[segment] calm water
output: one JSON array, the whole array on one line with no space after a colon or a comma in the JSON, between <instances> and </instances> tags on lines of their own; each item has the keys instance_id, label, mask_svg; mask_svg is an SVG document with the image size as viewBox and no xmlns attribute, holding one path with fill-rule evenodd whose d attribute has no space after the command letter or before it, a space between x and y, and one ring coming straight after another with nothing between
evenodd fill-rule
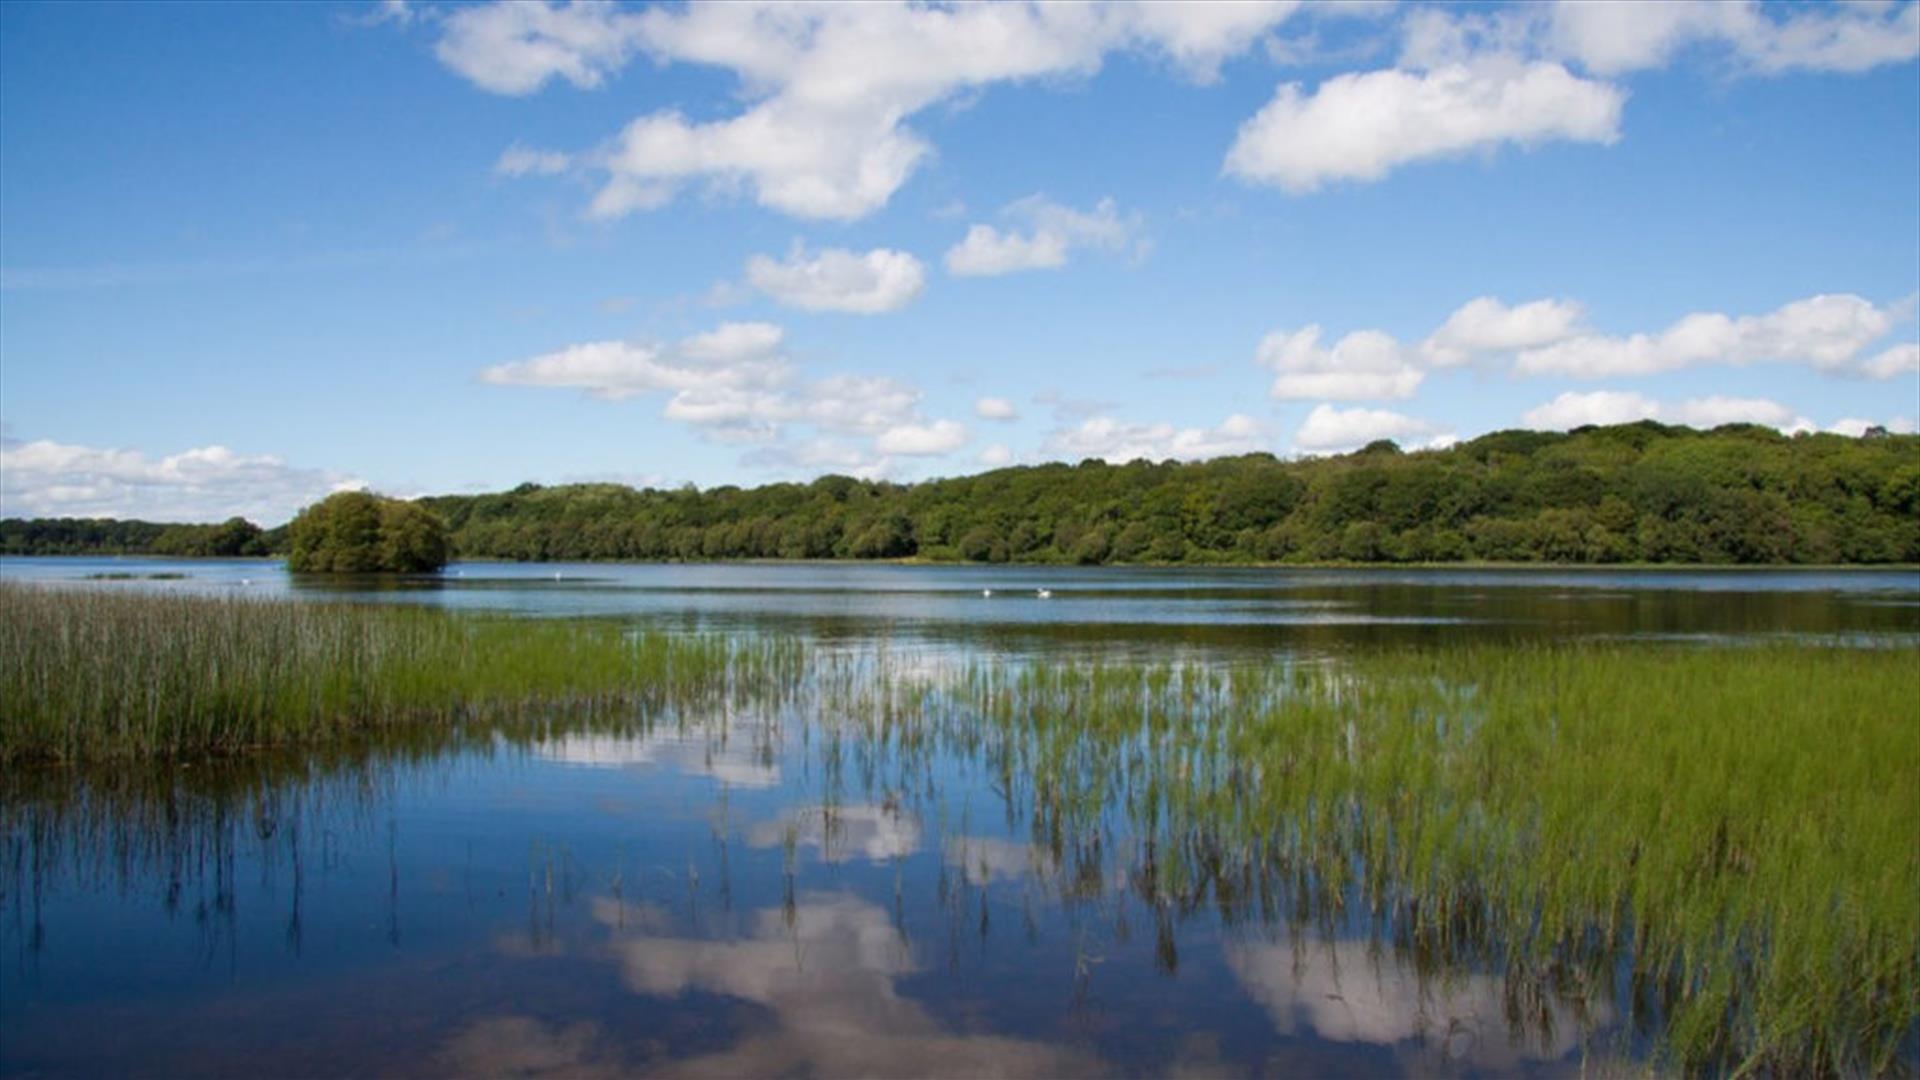
<instances>
[{"instance_id":1,"label":"calm water","mask_svg":"<svg viewBox=\"0 0 1920 1080\"><path fill-rule=\"evenodd\" d=\"M1567 1074L1646 1050L1619 990L1509 985L1487 949L1439 957L1401 941L1389 916L1324 904L1310 875L1257 865L1214 874L1210 891L1186 894L1157 879L1121 805L1101 809L1094 829L1062 835L1031 785L1001 774L988 748L953 731L926 742L873 739L805 701L723 716L631 717L591 733L478 736L155 773L23 774L0 781L0 1071L9 1074L658 1074ZM976 656L1036 663L1055 656L1316 657L1375 643L1627 636L1693 641L1801 635L1912 649L1920 639L1920 575L1902 572L1279 572L797 566L455 566L441 580L362 589L297 585L266 562L2 559L0 578L78 583L93 574L179 572L185 580L100 582L97 586L355 597L556 617L589 614L660 626L794 634L854 652L884 646L896 661Z\"/></svg>"}]
</instances>

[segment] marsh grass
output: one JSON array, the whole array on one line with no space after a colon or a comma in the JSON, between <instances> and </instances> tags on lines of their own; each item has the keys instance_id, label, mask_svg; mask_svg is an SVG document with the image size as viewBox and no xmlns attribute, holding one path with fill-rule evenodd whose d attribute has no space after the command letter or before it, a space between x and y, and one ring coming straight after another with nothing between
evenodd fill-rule
<instances>
[{"instance_id":1,"label":"marsh grass","mask_svg":"<svg viewBox=\"0 0 1920 1080\"><path fill-rule=\"evenodd\" d=\"M1920 665L1913 651L1788 645L1721 648L1589 643L1384 651L1310 665L974 665L941 680L909 679L876 694L847 681L843 711L872 738L912 752L930 738L989 762L1007 796L1029 806L1035 845L1054 854L1064 897L1089 875L1074 853L1101 849L1117 812L1133 844L1127 880L1155 908L1184 914L1211 908L1227 920L1312 922L1327 930L1356 915L1435 970L1465 966L1503 970L1510 988L1580 992L1603 1005L1619 997L1671 1064L1720 1072L1843 1075L1889 1071L1920 1023Z\"/></svg>"},{"instance_id":2,"label":"marsh grass","mask_svg":"<svg viewBox=\"0 0 1920 1080\"><path fill-rule=\"evenodd\" d=\"M411 607L52 590L0 584L0 762L175 758L325 742L416 724L493 720L523 711L584 714L721 702L793 685L801 668L798 648L778 641L633 632L611 622L466 616Z\"/></svg>"}]
</instances>

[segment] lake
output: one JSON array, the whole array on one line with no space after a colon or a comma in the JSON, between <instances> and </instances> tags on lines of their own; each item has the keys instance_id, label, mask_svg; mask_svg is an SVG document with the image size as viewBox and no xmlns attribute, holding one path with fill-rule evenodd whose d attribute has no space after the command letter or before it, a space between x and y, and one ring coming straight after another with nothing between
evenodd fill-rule
<instances>
[{"instance_id":1,"label":"lake","mask_svg":"<svg viewBox=\"0 0 1920 1080\"><path fill-rule=\"evenodd\" d=\"M1 782L0 1074L983 1075L1571 1075L1646 1054L1651 1036L1630 980L1515 981L1492 940L1433 947L1319 868L1272 861L1208 867L1209 890L1182 892L1125 798L1077 810L1067 830L1054 791L1006 764L1005 747L961 727L922 736L845 722L827 697L572 727L350 746L169 769L26 770ZM1626 639L1699 644L1806 640L1920 650L1920 575L1912 571L1303 570L763 565L457 564L435 580L306 583L265 562L7 558L0 578L85 586L426 604L546 618L593 617L664 629L798 637L854 665L881 656L894 670L1016 667L1105 660L1317 664L1380 645Z\"/></svg>"}]
</instances>

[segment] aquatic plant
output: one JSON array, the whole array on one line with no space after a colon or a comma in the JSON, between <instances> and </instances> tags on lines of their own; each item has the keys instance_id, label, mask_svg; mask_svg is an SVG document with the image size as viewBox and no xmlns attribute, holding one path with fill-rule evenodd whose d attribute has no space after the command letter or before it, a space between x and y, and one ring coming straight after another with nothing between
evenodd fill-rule
<instances>
[{"instance_id":1,"label":"aquatic plant","mask_svg":"<svg viewBox=\"0 0 1920 1080\"><path fill-rule=\"evenodd\" d=\"M1602 1003L1624 990L1637 1024L1681 1067L1780 1074L1885 1072L1920 1018L1920 720L1913 695L1920 669L1913 652L1796 644L1723 648L1584 643L1382 651L1317 663L1220 666L1199 664L969 665L944 677L878 677L886 691L861 690L871 673L840 680L841 709L867 738L915 756L928 740L991 764L998 789L1025 809L1036 847L1050 853L1063 899L1078 893L1119 832L1128 845L1126 880L1158 911L1322 927L1361 916L1431 969L1495 968L1516 987L1578 984Z\"/></svg>"},{"instance_id":2,"label":"aquatic plant","mask_svg":"<svg viewBox=\"0 0 1920 1080\"><path fill-rule=\"evenodd\" d=\"M0 584L0 761L191 756L333 740L429 721L448 724L535 710L551 717L664 708L694 702L714 704L791 685L801 672L801 652L791 643L762 639L633 631L614 622L466 616L402 605L317 604L297 601L51 590Z\"/></svg>"}]
</instances>

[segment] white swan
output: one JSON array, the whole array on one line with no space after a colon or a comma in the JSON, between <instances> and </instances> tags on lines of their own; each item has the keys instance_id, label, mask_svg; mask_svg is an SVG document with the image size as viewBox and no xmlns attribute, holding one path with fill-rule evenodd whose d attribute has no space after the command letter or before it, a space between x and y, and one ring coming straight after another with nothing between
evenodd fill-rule
<instances>
[{"instance_id":1,"label":"white swan","mask_svg":"<svg viewBox=\"0 0 1920 1080\"><path fill-rule=\"evenodd\" d=\"M1037 591L1037 596L1042 599L1051 598L1053 594L1051 590L1047 588L1039 588Z\"/></svg>"},{"instance_id":2,"label":"white swan","mask_svg":"<svg viewBox=\"0 0 1920 1080\"><path fill-rule=\"evenodd\" d=\"M989 599L993 594L993 590L990 588L982 589L982 596Z\"/></svg>"}]
</instances>

